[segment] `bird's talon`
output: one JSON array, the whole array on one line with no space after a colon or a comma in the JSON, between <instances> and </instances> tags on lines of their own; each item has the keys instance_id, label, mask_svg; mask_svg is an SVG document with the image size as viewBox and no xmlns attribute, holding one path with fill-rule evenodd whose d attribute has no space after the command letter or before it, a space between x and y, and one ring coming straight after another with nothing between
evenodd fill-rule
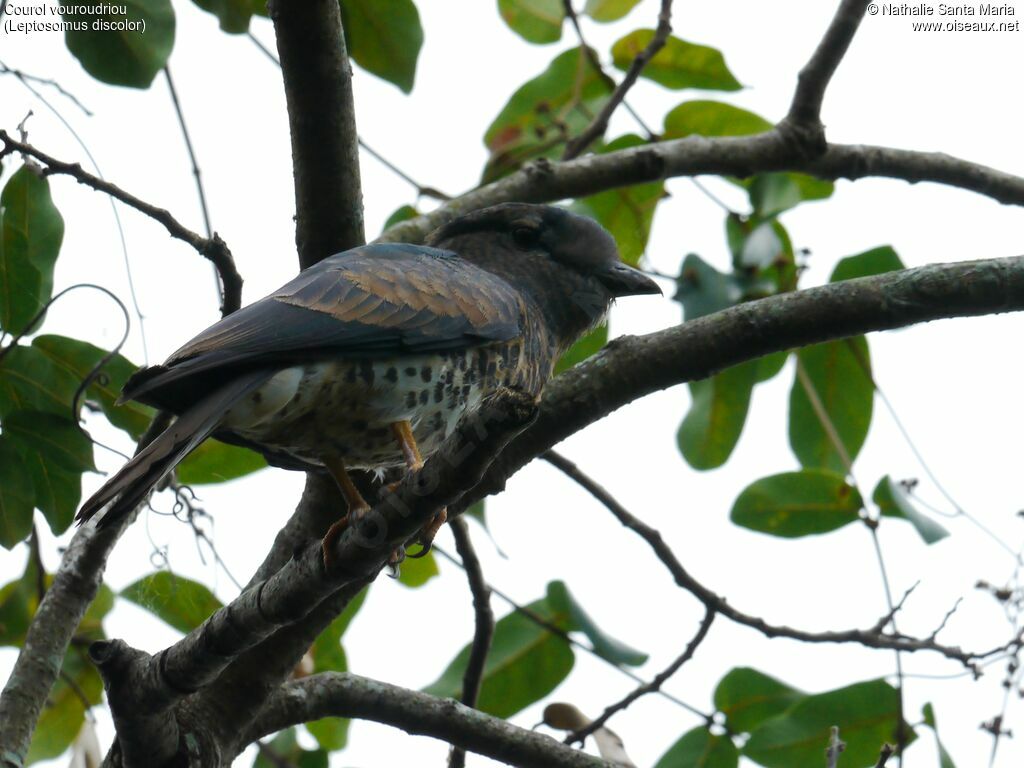
<instances>
[{"instance_id":1,"label":"bird's talon","mask_svg":"<svg viewBox=\"0 0 1024 768\"><path fill-rule=\"evenodd\" d=\"M390 577L396 579L400 578L400 565L407 556L404 546L400 546L392 551L387 562Z\"/></svg>"}]
</instances>

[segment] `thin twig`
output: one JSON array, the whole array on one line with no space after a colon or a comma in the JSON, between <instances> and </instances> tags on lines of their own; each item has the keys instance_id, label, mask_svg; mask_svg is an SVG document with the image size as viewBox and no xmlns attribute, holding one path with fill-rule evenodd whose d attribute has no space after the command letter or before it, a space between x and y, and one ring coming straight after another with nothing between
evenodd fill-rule
<instances>
[{"instance_id":1,"label":"thin twig","mask_svg":"<svg viewBox=\"0 0 1024 768\"><path fill-rule=\"evenodd\" d=\"M461 702L469 707L475 707L481 686L487 657L494 633L494 617L490 602L490 590L485 580L479 559L472 544L467 524L461 516L451 521L450 528L470 586L474 611L475 628L469 657L463 679ZM453 745L449 758L449 768L465 768L465 750Z\"/></svg>"},{"instance_id":2,"label":"thin twig","mask_svg":"<svg viewBox=\"0 0 1024 768\"><path fill-rule=\"evenodd\" d=\"M878 760L876 761L875 768L885 768L887 762L889 758L895 751L892 745L885 743L881 748Z\"/></svg>"},{"instance_id":3,"label":"thin twig","mask_svg":"<svg viewBox=\"0 0 1024 768\"><path fill-rule=\"evenodd\" d=\"M846 745L839 737L839 728L833 725L830 729L829 743L826 752L826 768L837 768L839 756L845 749Z\"/></svg>"},{"instance_id":4,"label":"thin twig","mask_svg":"<svg viewBox=\"0 0 1024 768\"><path fill-rule=\"evenodd\" d=\"M615 89L609 99L596 116L580 135L568 142L562 160L570 160L578 156L596 139L605 133L611 116L623 101L626 95L638 79L643 69L665 44L672 30L671 23L671 12L672 0L662 0L655 33L644 50L635 57L623 79ZM570 15L579 32L578 22L574 13ZM571 9L571 0L565 0L565 4Z\"/></svg>"},{"instance_id":5,"label":"thin twig","mask_svg":"<svg viewBox=\"0 0 1024 768\"><path fill-rule=\"evenodd\" d=\"M65 89L56 80L32 75L18 69L12 68L2 61L0 61L0 74L8 74L13 76L24 83L33 82L42 85L48 86L54 89L60 94L70 101L86 115L91 117L95 114L85 106L76 96Z\"/></svg>"},{"instance_id":6,"label":"thin twig","mask_svg":"<svg viewBox=\"0 0 1024 768\"><path fill-rule=\"evenodd\" d=\"M444 202L450 201L452 197L434 187L422 185L378 152L371 147L360 137L358 141L360 147L375 159L403 180L416 189L417 193L420 197L429 197Z\"/></svg>"},{"instance_id":7,"label":"thin twig","mask_svg":"<svg viewBox=\"0 0 1024 768\"><path fill-rule=\"evenodd\" d=\"M680 655L650 682L640 686L617 702L605 708L601 715L584 727L577 730L567 736L564 741L570 744L584 741L586 737L601 728L615 714L627 708L635 701L645 695L659 690L664 683L684 664L690 660L709 631L717 612L713 607L706 607L706 612L697 632Z\"/></svg>"},{"instance_id":8,"label":"thin twig","mask_svg":"<svg viewBox=\"0 0 1024 768\"><path fill-rule=\"evenodd\" d=\"M43 175L67 175L84 185L118 200L162 224L171 236L188 244L213 263L221 277L224 287L224 302L221 309L224 316L240 307L242 279L237 270L227 244L215 233L210 238L205 238L182 225L165 209L159 208L134 196L115 185L85 171L80 164L61 161L24 142L13 139L6 131L0 129L0 141L4 145L0 150L0 156L16 152L33 158L44 165Z\"/></svg>"}]
</instances>

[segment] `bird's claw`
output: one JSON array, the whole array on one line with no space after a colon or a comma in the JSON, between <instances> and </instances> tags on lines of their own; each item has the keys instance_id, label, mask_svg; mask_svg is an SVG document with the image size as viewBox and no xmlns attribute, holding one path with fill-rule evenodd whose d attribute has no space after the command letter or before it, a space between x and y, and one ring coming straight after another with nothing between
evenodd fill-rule
<instances>
[{"instance_id":1,"label":"bird's claw","mask_svg":"<svg viewBox=\"0 0 1024 768\"><path fill-rule=\"evenodd\" d=\"M445 506L422 528L417 539L417 543L421 544L421 549L415 553L406 555L410 558L415 559L424 557L431 551L434 538L440 529L447 520L447 510Z\"/></svg>"},{"instance_id":2,"label":"bird's claw","mask_svg":"<svg viewBox=\"0 0 1024 768\"><path fill-rule=\"evenodd\" d=\"M325 568L329 571L335 566L334 551L335 545L343 533L347 530L349 526L360 521L369 510L369 506L354 508L330 526L322 541L322 551Z\"/></svg>"}]
</instances>

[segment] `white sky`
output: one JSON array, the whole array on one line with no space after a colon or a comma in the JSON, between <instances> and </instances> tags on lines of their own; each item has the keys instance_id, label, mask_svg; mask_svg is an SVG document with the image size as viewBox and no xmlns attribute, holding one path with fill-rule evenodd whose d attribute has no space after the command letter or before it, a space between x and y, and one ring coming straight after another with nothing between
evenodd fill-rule
<instances>
[{"instance_id":1,"label":"white sky","mask_svg":"<svg viewBox=\"0 0 1024 768\"><path fill-rule=\"evenodd\" d=\"M737 528L726 519L738 491L756 478L798 467L785 439L790 369L756 392L744 437L726 468L705 475L688 469L675 448L675 431L689 403L685 387L673 388L622 410L559 447L662 533L691 572L744 610L811 630L868 626L884 612L884 598L868 535L861 525L802 541L776 540ZM1024 59L1021 33L912 33L908 18L868 17L828 92L823 114L831 140L943 151L1023 175L1018 78ZM932 467L961 505L1014 546L1024 537L1019 449L1022 318L1008 316L942 322L871 338L876 376ZM295 271L289 141L280 74L247 39L219 33L215 18L179 1L177 40L171 63L201 164L213 221L236 255L248 303L283 283ZM504 496L488 502L493 535L509 559L501 559L482 534L475 537L489 581L524 603L541 596L548 581L562 578L604 629L652 655L640 674L649 679L675 657L696 627L701 605L674 587L661 565L603 509L546 464L520 472ZM426 36L412 96L358 69L355 87L360 133L380 152L421 182L455 193L475 185L486 156L480 136L511 93L575 40L544 47L528 45L498 21L495 2L418 0ZM871 180L838 184L834 199L783 215L796 245L814 250L804 286L824 282L838 257L892 243L908 265L1018 254L1024 212L957 189ZM81 133L107 178L201 230L192 177L164 82L139 92L96 84L66 51L59 33L0 38L0 56L8 65L57 79L97 114L89 119L51 91L44 92ZM674 25L678 37L720 48L745 90L732 94L670 92L642 81L629 100L656 128L669 108L689 98L721 98L775 120L785 113L797 73L825 29L835 4L804 0L737 2L677 3ZM900 627L927 635L958 597L966 598L940 639L974 649L1002 643L1010 632L996 603L972 588L978 578L1002 585L1012 571L1011 558L965 520L943 521L955 535L930 549L902 522L885 523L880 535L896 593L920 580ZM472 634L472 613L462 573L442 562L443 577L414 592L382 578L345 639L352 670L414 688L431 683ZM718 679L733 666L751 665L814 693L893 672L892 654L770 640L719 619L696 657L664 688L703 710ZM218 318L210 266L151 221L128 210L121 211L152 363ZM200 489L205 507L216 515L216 544L233 573L246 581L292 509L302 486L301 474L272 469L232 484ZM102 282L127 299L126 278L110 207L103 196L58 178L51 185L67 226L56 283ZM1002 669L994 668L981 682L908 679L906 712L914 722L923 702L934 701L945 744L960 767L987 764L992 739L977 726L1000 711ZM674 180L656 218L647 263L673 274L686 253L695 252L722 268L728 265L721 211L686 180ZM152 515L132 526L110 561L107 580L116 589L149 572L152 546L167 547L173 571L209 582L226 601L236 594L228 579L200 561L186 526ZM648 695L611 722L638 766L650 766L696 719L662 698ZM447 745L368 723L356 723L334 766L443 763ZM9 76L0 80L0 125L10 131L31 108L31 142L61 159L85 160L65 128ZM857 467L858 479L868 494L880 475L924 476L881 405ZM44 328L110 346L121 333L118 311L83 291L55 306ZM571 702L593 715L634 687L631 680L579 653L574 672L549 700ZM362 165L368 236L374 236L391 210L415 197L409 187L368 156ZM107 632L151 652L175 640L176 634L140 609L123 603L106 619ZM650 332L680 322L680 307L673 302L635 299L622 302L611 318L614 334ZM626 20L608 28L583 21L590 40L605 58L610 43L633 28L653 26L658 3L646 0ZM1019 766L1024 758L1020 704L1011 703L1007 723L1019 736L1000 745L997 766ZM932 654L905 658L908 672L946 674L960 671ZM926 731L903 763L914 768L938 765L931 737ZM22 573L24 547L0 556L0 582ZM745 201L725 182L707 184L740 209ZM43 557L51 571L57 564L56 542L45 536ZM540 704L512 718L526 727L539 721ZM98 713L101 742L108 745L113 731L105 712ZM143 362L137 324L125 353ZM254 32L272 47L271 25L260 19ZM635 129L626 115L618 115L611 135ZM101 468L114 470L121 460L97 450ZM5 678L15 652L1 649L0 676ZM123 436L96 431L126 447ZM470 755L469 765L492 764Z\"/></svg>"}]
</instances>

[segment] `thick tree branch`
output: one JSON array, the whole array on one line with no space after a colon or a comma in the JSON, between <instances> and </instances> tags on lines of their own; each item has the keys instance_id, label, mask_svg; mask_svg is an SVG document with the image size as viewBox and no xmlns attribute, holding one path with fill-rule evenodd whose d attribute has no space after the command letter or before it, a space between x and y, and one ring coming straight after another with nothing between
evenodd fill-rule
<instances>
[{"instance_id":1,"label":"thick tree branch","mask_svg":"<svg viewBox=\"0 0 1024 768\"><path fill-rule=\"evenodd\" d=\"M834 73L847 51L867 9L868 0L843 0L840 5L830 25L811 58L799 73L798 84L785 123L791 127L820 134L820 143L824 147L824 137L820 114L825 92Z\"/></svg>"},{"instance_id":2,"label":"thick tree branch","mask_svg":"<svg viewBox=\"0 0 1024 768\"><path fill-rule=\"evenodd\" d=\"M664 46L672 31L671 22L672 0L662 0L655 33L644 50L635 57L623 79L615 89L608 101L581 134L567 143L562 160L570 160L580 155L595 140L604 134L612 115L624 100L626 95L636 82L644 68ZM571 0L566 0L567 10L571 10ZM574 18L574 22L578 27L578 20Z\"/></svg>"},{"instance_id":3,"label":"thick tree branch","mask_svg":"<svg viewBox=\"0 0 1024 768\"><path fill-rule=\"evenodd\" d=\"M68 175L80 183L117 200L162 224L171 236L190 245L204 257L212 262L217 271L224 289L221 311L224 316L238 309L241 304L242 279L237 270L231 253L227 245L216 232L209 239L183 226L166 210L145 202L114 185L87 172L77 163L63 162L46 154L29 144L15 140L4 131L0 129L0 157L15 152L32 158L42 164L44 175Z\"/></svg>"},{"instance_id":4,"label":"thick tree branch","mask_svg":"<svg viewBox=\"0 0 1024 768\"><path fill-rule=\"evenodd\" d=\"M305 268L332 254L363 244L365 240L357 138L352 88L352 73L343 35L339 4L333 0L309 0L300 3L272 0L269 9L275 29L289 117L296 199L296 239L301 267Z\"/></svg>"},{"instance_id":5,"label":"thick tree branch","mask_svg":"<svg viewBox=\"0 0 1024 768\"><path fill-rule=\"evenodd\" d=\"M870 648L909 651L933 651L973 669L979 661L1003 652L1020 642L1019 635L997 648L978 653L964 651L958 647L941 645L935 641L934 635L923 639L893 631L888 633L884 631L898 608L894 608L868 629L818 632L809 632L785 626L770 624L763 619L738 610L724 597L714 592L696 580L683 566L657 530L647 525L630 513L601 486L580 470L575 464L550 450L544 457L590 493L608 509L623 526L633 531L648 543L658 558L668 569L677 585L689 592L703 603L708 612L721 614L737 623L754 629L770 638L782 637L812 643L854 643Z\"/></svg>"},{"instance_id":6,"label":"thick tree branch","mask_svg":"<svg viewBox=\"0 0 1024 768\"><path fill-rule=\"evenodd\" d=\"M93 646L101 658L112 710L122 714L118 732L127 729L137 741L170 747L172 740L164 736L167 727L158 717L183 699L213 683L237 658L244 673L233 677L235 687L222 684L205 705L219 704L207 717L194 717L204 704L191 705L186 717L198 753L191 756L200 765L218 765L220 752L230 754L239 736L265 701L265 693L280 684L293 664L285 650L299 655L363 584L377 574L393 548L407 541L442 507L453 503L480 478L487 466L513 435L527 426L537 411L532 398L519 392L505 389L485 402L471 418L465 419L418 473L409 474L360 521L341 536L332 549L333 568L326 569L318 542L305 546L267 580L254 585L175 644L153 656L138 653L122 643L109 642ZM241 656L272 636L271 647L281 635L282 627L297 626L294 638L284 633L287 645L259 664ZM176 753L151 751L148 765L159 766L171 761ZM302 620L313 613L321 626L311 627ZM345 588L344 601L329 600ZM160 702L156 712L144 703ZM319 610L327 600L329 610ZM173 739L174 750L182 742Z\"/></svg>"},{"instance_id":7,"label":"thick tree branch","mask_svg":"<svg viewBox=\"0 0 1024 768\"><path fill-rule=\"evenodd\" d=\"M461 703L469 707L475 707L482 682L487 656L490 648L495 626L494 616L490 603L490 589L485 580L479 559L472 544L467 524L462 517L451 520L450 528L469 583L474 611L474 634L469 657L463 679ZM454 745L449 758L449 768L462 768L465 764L465 751Z\"/></svg>"},{"instance_id":8,"label":"thick tree branch","mask_svg":"<svg viewBox=\"0 0 1024 768\"><path fill-rule=\"evenodd\" d=\"M490 716L449 699L443 699L347 673L323 673L286 684L270 699L246 738L252 740L295 724L323 717L347 717L371 720L399 727L409 733L434 737L510 765L534 768L607 768L609 763L563 745L549 736L517 727L504 720Z\"/></svg>"}]
</instances>

